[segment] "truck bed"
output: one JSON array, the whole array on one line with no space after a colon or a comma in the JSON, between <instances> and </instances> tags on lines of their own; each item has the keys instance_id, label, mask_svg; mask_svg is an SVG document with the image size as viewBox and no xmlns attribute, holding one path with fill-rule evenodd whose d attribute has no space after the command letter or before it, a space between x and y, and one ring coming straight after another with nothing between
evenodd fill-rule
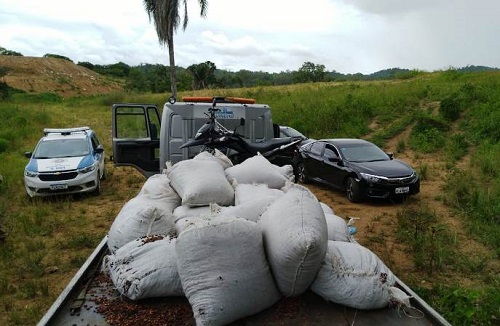
<instances>
[{"instance_id":1,"label":"truck bed","mask_svg":"<svg viewBox=\"0 0 500 326\"><path fill-rule=\"evenodd\" d=\"M186 297L172 297L148 299L135 302L123 297L115 290L109 277L100 271L102 259L108 252L107 237L104 237L100 243L55 302L39 322L37 326L76 325L118 325L122 326L133 325L195 325L190 305ZM451 325L398 278L396 285L412 297L411 302L412 308L388 308L372 310L359 310L328 302L319 296L309 291L297 297L283 299L272 307L252 316L236 321L230 325L378 325L441 325L446 326Z\"/></svg>"}]
</instances>

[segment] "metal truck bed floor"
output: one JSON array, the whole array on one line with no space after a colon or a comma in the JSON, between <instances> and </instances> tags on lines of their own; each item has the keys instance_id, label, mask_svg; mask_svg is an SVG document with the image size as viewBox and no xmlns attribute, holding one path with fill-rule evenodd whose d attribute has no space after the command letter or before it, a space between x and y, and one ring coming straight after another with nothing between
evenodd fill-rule
<instances>
[{"instance_id":1,"label":"metal truck bed floor","mask_svg":"<svg viewBox=\"0 0 500 326\"><path fill-rule=\"evenodd\" d=\"M133 302L125 298L121 298L108 277L99 271L102 258L108 254L106 236L39 323L38 326L77 325L133 325L125 322L125 318L141 320L150 326L159 325L196 325L188 300L184 297L176 297L149 299L138 302ZM232 323L231 325L371 325L406 325L410 326L437 325L452 326L403 283L398 279L396 285L412 296L411 303L415 309L404 309L389 308L373 310L359 310L328 302L312 292L308 291L300 296L293 298L285 298L270 308L257 314ZM153 323L147 315L151 314L157 316L169 310L169 308L175 309L178 314L173 316L174 320L162 319L162 323ZM120 314L118 319L114 315L114 321L108 322L104 313L114 310Z\"/></svg>"}]
</instances>

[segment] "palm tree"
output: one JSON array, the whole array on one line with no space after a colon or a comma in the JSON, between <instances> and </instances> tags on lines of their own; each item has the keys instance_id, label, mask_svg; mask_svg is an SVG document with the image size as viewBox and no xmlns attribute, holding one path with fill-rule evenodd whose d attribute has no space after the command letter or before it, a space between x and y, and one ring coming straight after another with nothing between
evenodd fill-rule
<instances>
[{"instance_id":1,"label":"palm tree","mask_svg":"<svg viewBox=\"0 0 500 326\"><path fill-rule=\"evenodd\" d=\"M169 53L169 58L171 86L171 92L173 97L177 98L176 77L176 72L174 54L174 46L173 37L181 21L181 17L179 15L179 8L182 2L184 5L184 16L182 22L182 27L184 31L188 23L187 0L144 0L144 5L150 20L153 19L160 44L163 45L167 45ZM199 14L203 17L205 17L208 4L208 0L198 0L201 9Z\"/></svg>"}]
</instances>

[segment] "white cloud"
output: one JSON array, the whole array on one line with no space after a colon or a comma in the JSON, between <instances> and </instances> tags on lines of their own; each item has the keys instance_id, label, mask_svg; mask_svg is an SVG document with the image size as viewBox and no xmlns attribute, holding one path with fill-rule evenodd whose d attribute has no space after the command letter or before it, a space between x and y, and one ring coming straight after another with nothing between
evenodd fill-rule
<instances>
[{"instance_id":1,"label":"white cloud","mask_svg":"<svg viewBox=\"0 0 500 326\"><path fill-rule=\"evenodd\" d=\"M450 66L479 65L500 66L500 44L497 40L500 30L500 23L497 16L500 11L500 1L480 0L418 0L310 0L306 2L294 0L255 0L251 2L220 0L211 0L209 4L206 19L200 18L198 1L188 1L189 24L186 31L179 29L174 38L176 63L183 67L207 61L214 62L218 68L236 71L242 69L273 72L298 69L306 61L325 65L326 69L346 73L369 73L392 67L429 70L441 69ZM97 64L111 64L121 61L131 65L146 63L168 65L168 50L159 44L154 26L149 20L142 1L104 0L88 0L84 2L16 0L0 0L0 46L30 56L41 56L47 53L64 55L76 62L87 61Z\"/></svg>"}]
</instances>

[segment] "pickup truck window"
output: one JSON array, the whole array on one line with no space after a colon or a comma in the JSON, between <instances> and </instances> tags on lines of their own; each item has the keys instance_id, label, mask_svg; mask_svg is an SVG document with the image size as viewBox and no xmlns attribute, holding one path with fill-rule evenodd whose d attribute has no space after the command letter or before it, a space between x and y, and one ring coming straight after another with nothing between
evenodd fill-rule
<instances>
[{"instance_id":1,"label":"pickup truck window","mask_svg":"<svg viewBox=\"0 0 500 326\"><path fill-rule=\"evenodd\" d=\"M144 111L142 107L119 107L116 112L117 128L116 134L117 138L148 138L148 132L146 128L145 116Z\"/></svg>"},{"instance_id":2,"label":"pickup truck window","mask_svg":"<svg viewBox=\"0 0 500 326\"><path fill-rule=\"evenodd\" d=\"M178 138L182 139L182 117L178 115L175 115L171 117L171 124L170 122L171 129L170 127L171 137L174 138Z\"/></svg>"},{"instance_id":3,"label":"pickup truck window","mask_svg":"<svg viewBox=\"0 0 500 326\"><path fill-rule=\"evenodd\" d=\"M265 130L265 121L263 117L259 117L256 121L257 122L255 125L255 138L258 139L264 139L265 137L264 128Z\"/></svg>"}]
</instances>

